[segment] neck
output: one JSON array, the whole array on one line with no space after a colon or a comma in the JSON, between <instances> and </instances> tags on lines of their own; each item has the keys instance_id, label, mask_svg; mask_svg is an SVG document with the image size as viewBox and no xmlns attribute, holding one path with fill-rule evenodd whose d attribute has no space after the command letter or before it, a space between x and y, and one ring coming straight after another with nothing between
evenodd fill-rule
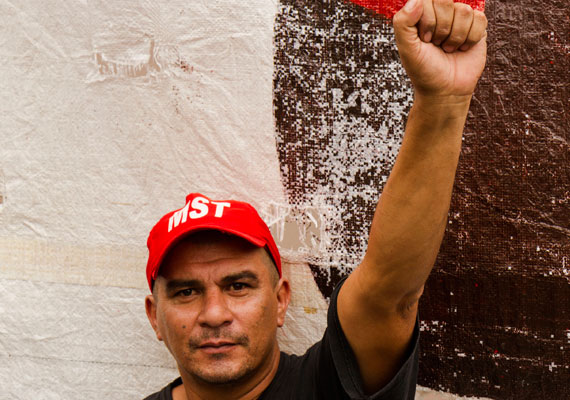
<instances>
[{"instance_id":1,"label":"neck","mask_svg":"<svg viewBox=\"0 0 570 400\"><path fill-rule=\"evenodd\" d=\"M242 382L233 384L221 385L206 384L198 381L193 377L181 370L181 375L183 384L173 389L173 400L205 400L218 399L223 400L227 399L244 400L253 400L258 398L269 385L273 379L278 369L280 356L279 348L276 346L267 361L260 367L258 372L254 373L251 377Z\"/></svg>"}]
</instances>

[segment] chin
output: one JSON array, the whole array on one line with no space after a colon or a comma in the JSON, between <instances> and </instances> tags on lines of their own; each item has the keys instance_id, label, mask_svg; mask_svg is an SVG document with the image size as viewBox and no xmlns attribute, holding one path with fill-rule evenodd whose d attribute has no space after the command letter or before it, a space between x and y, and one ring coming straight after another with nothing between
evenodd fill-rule
<instances>
[{"instance_id":1,"label":"chin","mask_svg":"<svg viewBox=\"0 0 570 400\"><path fill-rule=\"evenodd\" d=\"M229 362L225 362L215 362L211 365L199 368L186 369L189 373L205 383L219 385L230 385L235 384L247 379L252 374L255 369L251 366L246 364L242 365L232 365L233 363Z\"/></svg>"}]
</instances>

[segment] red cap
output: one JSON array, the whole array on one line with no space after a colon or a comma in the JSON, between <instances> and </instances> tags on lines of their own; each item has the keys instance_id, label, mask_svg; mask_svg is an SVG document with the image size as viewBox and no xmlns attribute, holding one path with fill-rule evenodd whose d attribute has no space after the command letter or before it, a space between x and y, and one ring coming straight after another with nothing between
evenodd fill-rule
<instances>
[{"instance_id":1,"label":"red cap","mask_svg":"<svg viewBox=\"0 0 570 400\"><path fill-rule=\"evenodd\" d=\"M186 198L186 203L183 208L170 212L161 218L157 224L152 228L147 241L147 246L149 250L149 255L146 272L149 286L152 292L152 286L164 257L177 241L188 234L200 230L217 230L238 236L259 247L265 247L273 259L280 276L282 275L280 254L268 227L253 207L248 203L231 200L212 200L198 193L191 193Z\"/></svg>"}]
</instances>

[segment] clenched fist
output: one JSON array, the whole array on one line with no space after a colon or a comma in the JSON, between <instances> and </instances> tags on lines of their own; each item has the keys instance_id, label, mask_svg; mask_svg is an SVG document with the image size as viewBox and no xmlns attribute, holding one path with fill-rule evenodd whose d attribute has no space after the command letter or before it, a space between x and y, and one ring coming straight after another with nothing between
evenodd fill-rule
<instances>
[{"instance_id":1,"label":"clenched fist","mask_svg":"<svg viewBox=\"0 0 570 400\"><path fill-rule=\"evenodd\" d=\"M402 63L413 83L416 94L437 98L444 98L449 96L470 97L484 68L486 56L486 34L487 20L483 12L478 11L463 3L455 3L451 0L409 0L406 4L394 17L393 22L397 44Z\"/></svg>"}]
</instances>

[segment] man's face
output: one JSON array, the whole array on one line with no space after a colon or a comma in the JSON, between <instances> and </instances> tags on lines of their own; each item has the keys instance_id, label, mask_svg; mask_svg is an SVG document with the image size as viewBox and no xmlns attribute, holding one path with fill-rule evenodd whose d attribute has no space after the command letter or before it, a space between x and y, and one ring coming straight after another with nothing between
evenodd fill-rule
<instances>
[{"instance_id":1,"label":"man's face","mask_svg":"<svg viewBox=\"0 0 570 400\"><path fill-rule=\"evenodd\" d=\"M282 279L276 284L272 281L268 255L264 250L233 236L216 234L210 235L212 240L191 240L184 240L173 248L165 259L155 282L153 295L146 298L147 314L159 340L163 340L177 362L182 376L193 380L198 384L241 383L267 373L279 352L276 337L277 327L282 326L289 299L289 287L287 281Z\"/></svg>"}]
</instances>

